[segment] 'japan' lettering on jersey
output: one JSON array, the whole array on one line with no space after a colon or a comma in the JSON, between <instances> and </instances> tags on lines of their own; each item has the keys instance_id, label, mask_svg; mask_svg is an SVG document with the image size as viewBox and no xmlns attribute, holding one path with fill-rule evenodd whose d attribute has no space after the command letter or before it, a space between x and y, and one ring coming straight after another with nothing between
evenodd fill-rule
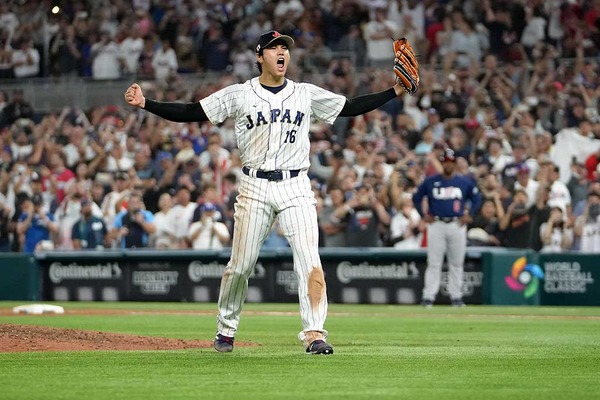
<instances>
[{"instance_id":1,"label":"'japan' lettering on jersey","mask_svg":"<svg viewBox=\"0 0 600 400\"><path fill-rule=\"evenodd\" d=\"M417 210L423 216L421 204L423 198L427 196L430 215L446 218L451 217L459 217L464 215L465 205L469 200L471 204L470 211L472 215L479 210L482 200L481 195L474 181L461 175L456 175L446 179L441 173L427 178L421 184L413 197L413 201Z\"/></svg>"},{"instance_id":2,"label":"'japan' lettering on jersey","mask_svg":"<svg viewBox=\"0 0 600 400\"><path fill-rule=\"evenodd\" d=\"M262 87L257 77L243 83L226 87L201 100L200 103L211 123L217 125L229 117L235 119L235 134L243 166L260 170L286 170L305 169L309 167L309 152L310 148L309 133L312 117L328 123L333 123L341 111L346 101L345 97L307 83L298 83L288 80L286 86L276 94Z\"/></svg>"}]
</instances>

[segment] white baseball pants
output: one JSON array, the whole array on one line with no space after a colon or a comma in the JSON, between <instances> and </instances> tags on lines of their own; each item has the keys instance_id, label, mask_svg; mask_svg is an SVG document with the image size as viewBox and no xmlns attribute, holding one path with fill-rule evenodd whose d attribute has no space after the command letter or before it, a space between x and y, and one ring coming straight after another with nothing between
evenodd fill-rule
<instances>
[{"instance_id":1,"label":"white baseball pants","mask_svg":"<svg viewBox=\"0 0 600 400\"><path fill-rule=\"evenodd\" d=\"M313 340L326 338L327 333L323 328L326 317L328 305L323 271L318 251L318 230L315 198L306 172L301 172L298 177L276 181L242 175L234 215L235 222L230 260L222 278L218 303L217 329L220 334L234 338L238 328L242 307L246 297L248 286L248 279L257 261L262 244L270 232L276 217L290 245L293 255L294 269L298 277L298 293L303 331L298 336L307 346Z\"/></svg>"}]
</instances>

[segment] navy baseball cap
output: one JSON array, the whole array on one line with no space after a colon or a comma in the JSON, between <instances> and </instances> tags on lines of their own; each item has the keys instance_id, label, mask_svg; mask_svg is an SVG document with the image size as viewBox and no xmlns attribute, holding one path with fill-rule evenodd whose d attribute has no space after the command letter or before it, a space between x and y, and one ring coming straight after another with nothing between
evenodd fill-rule
<instances>
[{"instance_id":1,"label":"navy baseball cap","mask_svg":"<svg viewBox=\"0 0 600 400\"><path fill-rule=\"evenodd\" d=\"M529 174L530 170L528 166L524 163L522 163L518 165L517 170L518 173L522 173Z\"/></svg>"},{"instance_id":2,"label":"navy baseball cap","mask_svg":"<svg viewBox=\"0 0 600 400\"><path fill-rule=\"evenodd\" d=\"M450 161L454 162L456 159L455 154L453 150L448 148L449 149L445 149L443 153L440 155L439 159L441 162Z\"/></svg>"},{"instance_id":3,"label":"navy baseball cap","mask_svg":"<svg viewBox=\"0 0 600 400\"><path fill-rule=\"evenodd\" d=\"M261 35L258 41L256 48L256 53L260 55L265 47L267 47L276 40L280 40L284 41L288 48L290 48L294 45L294 41L292 37L282 34L276 31L270 31Z\"/></svg>"},{"instance_id":4,"label":"navy baseball cap","mask_svg":"<svg viewBox=\"0 0 600 400\"><path fill-rule=\"evenodd\" d=\"M212 212L217 210L216 206L213 204L209 202L207 202L201 205L201 211L204 212Z\"/></svg>"}]
</instances>

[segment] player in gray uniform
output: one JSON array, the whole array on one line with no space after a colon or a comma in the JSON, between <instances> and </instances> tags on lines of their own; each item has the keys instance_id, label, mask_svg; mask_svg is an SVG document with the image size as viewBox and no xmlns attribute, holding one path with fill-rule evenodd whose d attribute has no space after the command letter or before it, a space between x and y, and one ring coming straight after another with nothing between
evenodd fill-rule
<instances>
[{"instance_id":1,"label":"player in gray uniform","mask_svg":"<svg viewBox=\"0 0 600 400\"><path fill-rule=\"evenodd\" d=\"M450 149L446 149L440 157L443 167L443 173L430 176L424 180L413 197L414 206L427 224L427 261L428 265L425 274L425 281L422 298L422 304L426 307L431 307L439 291L442 265L446 254L448 262L448 289L453 306L461 307L465 305L462 296L463 271L466 248L466 225L472 221L472 217L476 214L482 202L482 198L475 181L469 178L455 173L455 153ZM422 199L427 196L428 211L424 213L422 207Z\"/></svg>"},{"instance_id":2,"label":"player in gray uniform","mask_svg":"<svg viewBox=\"0 0 600 400\"><path fill-rule=\"evenodd\" d=\"M324 328L328 305L323 271L318 251L318 232L316 203L307 174L309 163L309 131L312 117L332 124L338 116L356 116L372 110L405 92L399 83L387 90L350 99L307 83L298 83L285 78L290 59L289 49L295 44L292 38L272 30L260 36L256 49L257 66L261 75L245 82L226 87L195 103L158 102L144 98L140 85L133 83L125 93L125 99L131 106L137 106L169 120L181 122L206 121L219 125L227 118L235 119L235 133L243 167L234 214L235 220L230 260L223 275L218 303L217 335L214 341L214 348L220 352L232 352L242 308L247 293L248 279L256 263L262 245L277 218L293 252L294 269L298 276L298 289L302 329L298 336L309 354L333 354L333 347L326 342L328 333Z\"/></svg>"}]
</instances>

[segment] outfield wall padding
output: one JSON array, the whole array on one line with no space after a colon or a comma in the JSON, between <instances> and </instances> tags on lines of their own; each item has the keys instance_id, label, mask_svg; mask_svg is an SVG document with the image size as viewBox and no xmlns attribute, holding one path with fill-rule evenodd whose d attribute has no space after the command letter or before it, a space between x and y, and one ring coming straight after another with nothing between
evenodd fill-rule
<instances>
[{"instance_id":1,"label":"outfield wall padding","mask_svg":"<svg viewBox=\"0 0 600 400\"><path fill-rule=\"evenodd\" d=\"M213 302L217 300L221 275L231 255L227 249L222 251L188 251L120 250L53 252L37 253L33 256L16 253L0 254L0 300L95 301L168 301ZM528 250L483 248L468 248L465 264L463 290L467 304L526 305L600 305L600 255L580 253L538 253ZM329 300L333 303L388 304L414 304L420 301L426 262L426 251L400 251L384 248L325 248L320 251L327 282ZM248 302L297 302L297 279L293 269L292 255L289 249L277 250L263 250L249 280ZM438 304L449 303L446 289L447 275L444 269ZM526 270L533 265L538 265L544 276L533 283Z\"/></svg>"},{"instance_id":2,"label":"outfield wall padding","mask_svg":"<svg viewBox=\"0 0 600 400\"><path fill-rule=\"evenodd\" d=\"M230 256L229 250L208 252L192 251L173 251L133 250L129 251L79 252L49 252L38 255L42 279L41 297L46 300L61 301L79 300L90 301L170 301L213 302L217 300L221 276ZM426 251L402 252L392 249L321 249L320 253L327 283L329 300L333 303L390 304L414 304L420 302L426 261ZM248 302L297 302L297 279L293 269L292 253L289 249L277 250L263 250L249 280ZM466 302L473 304L483 304L483 271L481 253L466 256L463 290ZM447 275L444 269L438 303L449 303L446 287Z\"/></svg>"},{"instance_id":3,"label":"outfield wall padding","mask_svg":"<svg viewBox=\"0 0 600 400\"><path fill-rule=\"evenodd\" d=\"M35 258L32 256L19 253L0 253L0 300L20 300L35 301L39 299L40 293L40 273Z\"/></svg>"}]
</instances>

